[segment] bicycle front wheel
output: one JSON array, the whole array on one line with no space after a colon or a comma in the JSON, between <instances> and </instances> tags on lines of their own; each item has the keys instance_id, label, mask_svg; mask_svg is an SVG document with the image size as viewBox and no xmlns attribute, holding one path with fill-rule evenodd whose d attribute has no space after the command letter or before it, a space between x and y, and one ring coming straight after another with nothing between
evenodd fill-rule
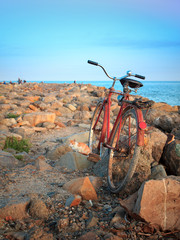
<instances>
[{"instance_id":1,"label":"bicycle front wheel","mask_svg":"<svg viewBox=\"0 0 180 240\"><path fill-rule=\"evenodd\" d=\"M108 150L108 176L107 181L110 189L112 193L117 193L124 189L125 187L130 181L135 171L138 160L138 157L140 153L140 148L137 144L137 138L138 124L136 112L132 108L122 115L122 119L116 124L114 133L111 138L110 144L113 148Z\"/></svg>"},{"instance_id":2,"label":"bicycle front wheel","mask_svg":"<svg viewBox=\"0 0 180 240\"><path fill-rule=\"evenodd\" d=\"M100 143L100 139L102 139L102 133L104 124L104 119L105 113L104 106L102 101L100 101L97 105L93 116L91 125L89 135L89 147L92 153L96 154L100 154L101 145ZM105 134L105 129L104 132ZM105 139L105 136L104 137Z\"/></svg>"}]
</instances>

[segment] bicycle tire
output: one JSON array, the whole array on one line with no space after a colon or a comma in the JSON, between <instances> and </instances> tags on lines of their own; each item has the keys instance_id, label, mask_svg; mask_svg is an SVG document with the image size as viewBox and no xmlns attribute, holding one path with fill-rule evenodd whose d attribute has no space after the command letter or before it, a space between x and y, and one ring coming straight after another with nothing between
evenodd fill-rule
<instances>
[{"instance_id":1,"label":"bicycle tire","mask_svg":"<svg viewBox=\"0 0 180 240\"><path fill-rule=\"evenodd\" d=\"M138 162L138 158L140 153L140 148L137 144L138 121L136 113L134 109L130 109L122 114L121 126L119 130L120 123L120 119L116 124L114 132L111 137L110 144L113 148L108 150L108 175L107 180L110 191L114 193L117 193L123 190L125 187L131 180L136 168ZM119 140L118 138L119 133Z\"/></svg>"},{"instance_id":2,"label":"bicycle tire","mask_svg":"<svg viewBox=\"0 0 180 240\"><path fill-rule=\"evenodd\" d=\"M89 133L89 147L92 153L96 154L100 154L100 147L98 147L102 132L102 129L104 121L105 110L104 109L103 103L101 100L97 105L94 111L93 117L92 119L90 128ZM98 118L98 121L95 129L94 130L94 125L96 122Z\"/></svg>"}]
</instances>

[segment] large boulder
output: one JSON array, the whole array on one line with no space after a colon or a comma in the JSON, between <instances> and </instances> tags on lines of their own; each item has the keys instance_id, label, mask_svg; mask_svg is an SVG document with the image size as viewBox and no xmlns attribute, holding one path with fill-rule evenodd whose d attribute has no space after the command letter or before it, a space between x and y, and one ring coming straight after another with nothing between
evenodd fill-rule
<instances>
[{"instance_id":1,"label":"large boulder","mask_svg":"<svg viewBox=\"0 0 180 240\"><path fill-rule=\"evenodd\" d=\"M150 180L143 183L138 191L132 195L127 199L119 201L122 206L134 217L141 218L155 227L159 228L164 231L169 230L171 231L176 230L180 230L180 203L179 199L180 187L180 177L169 177L158 180Z\"/></svg>"},{"instance_id":2,"label":"large boulder","mask_svg":"<svg viewBox=\"0 0 180 240\"><path fill-rule=\"evenodd\" d=\"M163 115L159 117L158 117L154 120L154 124L155 126L160 128L165 131L170 133L173 129L180 125L180 114L176 113L172 113L169 115Z\"/></svg>"},{"instance_id":3,"label":"large boulder","mask_svg":"<svg viewBox=\"0 0 180 240\"><path fill-rule=\"evenodd\" d=\"M163 132L158 129L153 127L150 127L146 130L145 135L145 144L143 148L143 155L147 158L151 160L151 162L154 161L159 162L163 153L163 150L167 140L167 135L163 133Z\"/></svg>"},{"instance_id":4,"label":"large boulder","mask_svg":"<svg viewBox=\"0 0 180 240\"><path fill-rule=\"evenodd\" d=\"M95 178L90 179L89 177L82 177L84 178L80 178L74 179L66 183L63 187L64 189L69 191L70 192L74 194L78 194L78 195L82 196L83 199L88 200L97 200L97 194L95 189L93 185L93 181L95 182L97 181L98 183L99 179L97 180L93 179ZM94 185L97 187L97 184Z\"/></svg>"},{"instance_id":5,"label":"large boulder","mask_svg":"<svg viewBox=\"0 0 180 240\"><path fill-rule=\"evenodd\" d=\"M29 198L21 199L12 199L14 198L10 199L9 200L5 205L1 206L0 207L0 219L3 219L7 217L11 217L14 220L20 220L29 216L27 212L27 208L29 204L30 200Z\"/></svg>"},{"instance_id":6,"label":"large boulder","mask_svg":"<svg viewBox=\"0 0 180 240\"><path fill-rule=\"evenodd\" d=\"M3 151L0 150L0 167L11 168L9 169L16 167L19 163L19 161L10 153Z\"/></svg>"},{"instance_id":7,"label":"large boulder","mask_svg":"<svg viewBox=\"0 0 180 240\"><path fill-rule=\"evenodd\" d=\"M54 114L56 113L44 112L33 112L35 113L30 113L25 115L23 118L24 121L28 121L31 125L31 126L35 126L40 123L49 122L54 123L56 115Z\"/></svg>"},{"instance_id":8,"label":"large boulder","mask_svg":"<svg viewBox=\"0 0 180 240\"><path fill-rule=\"evenodd\" d=\"M77 170L82 170L86 168L92 167L93 163L92 162L87 160L87 156L81 154L77 152L68 152L59 159L60 160L56 162L55 166L59 166L64 167L70 170L74 170L72 171L79 169Z\"/></svg>"},{"instance_id":9,"label":"large boulder","mask_svg":"<svg viewBox=\"0 0 180 240\"><path fill-rule=\"evenodd\" d=\"M168 174L176 175L180 176L180 140L175 140L165 146L161 161L163 165L167 166L166 167L166 171L168 172Z\"/></svg>"}]
</instances>

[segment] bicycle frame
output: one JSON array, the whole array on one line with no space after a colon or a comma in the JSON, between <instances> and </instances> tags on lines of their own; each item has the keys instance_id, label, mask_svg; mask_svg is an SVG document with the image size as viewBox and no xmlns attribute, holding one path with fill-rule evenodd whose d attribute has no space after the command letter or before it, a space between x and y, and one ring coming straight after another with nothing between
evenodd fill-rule
<instances>
[{"instance_id":1,"label":"bicycle frame","mask_svg":"<svg viewBox=\"0 0 180 240\"><path fill-rule=\"evenodd\" d=\"M104 146L108 148L112 148L110 145L110 141L113 134L115 130L115 127L118 121L120 121L118 133L118 137L119 139L122 120L122 114L132 108L135 110L137 116L138 122L137 141L137 145L142 146L144 145L144 131L146 127L146 124L143 119L143 115L141 110L134 105L129 101L129 93L121 93L117 91L115 91L113 87L109 89L109 91L108 95L103 101L102 107L100 110L99 115L93 127L94 130L99 120L99 118L103 108L105 113L102 128L102 130L98 146L99 151L100 149L101 144L104 144ZM123 97L122 104L119 111L114 124L112 131L110 133L110 117L111 103L111 98L112 94L115 94L120 95ZM104 143L106 135L107 137L107 141L108 142Z\"/></svg>"}]
</instances>

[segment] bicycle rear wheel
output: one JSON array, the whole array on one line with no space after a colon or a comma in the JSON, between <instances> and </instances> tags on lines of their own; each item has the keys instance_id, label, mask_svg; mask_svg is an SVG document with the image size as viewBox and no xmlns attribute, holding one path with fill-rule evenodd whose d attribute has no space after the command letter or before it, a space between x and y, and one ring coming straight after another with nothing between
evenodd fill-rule
<instances>
[{"instance_id":1,"label":"bicycle rear wheel","mask_svg":"<svg viewBox=\"0 0 180 240\"><path fill-rule=\"evenodd\" d=\"M137 139L138 123L136 113L133 108L123 114L121 123L120 125L120 120L116 124L114 133L111 138L110 144L112 147L112 149L108 149L108 176L107 181L110 189L112 193L117 193L124 189L125 187L130 181L134 173L138 161L138 157L140 153L140 148L137 144Z\"/></svg>"},{"instance_id":2,"label":"bicycle rear wheel","mask_svg":"<svg viewBox=\"0 0 180 240\"><path fill-rule=\"evenodd\" d=\"M100 145L100 140L102 135L102 131L104 120L105 112L104 108L103 103L101 100L97 105L93 115L92 121L89 133L89 148L90 148L92 153L96 154L100 154L101 144ZM105 136L104 137L105 139Z\"/></svg>"}]
</instances>

